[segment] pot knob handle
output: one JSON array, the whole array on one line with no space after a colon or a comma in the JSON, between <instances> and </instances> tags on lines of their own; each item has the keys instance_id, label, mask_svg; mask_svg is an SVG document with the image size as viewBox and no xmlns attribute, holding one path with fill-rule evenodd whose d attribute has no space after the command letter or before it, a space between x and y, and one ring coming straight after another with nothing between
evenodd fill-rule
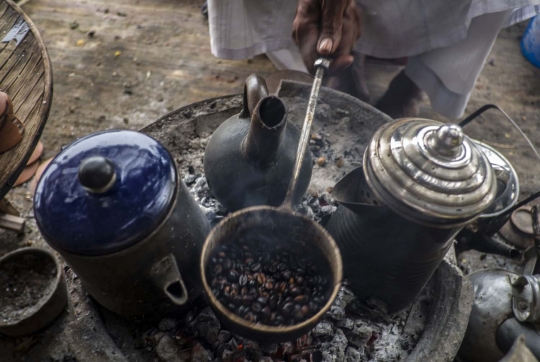
<instances>
[{"instance_id":1,"label":"pot knob handle","mask_svg":"<svg viewBox=\"0 0 540 362\"><path fill-rule=\"evenodd\" d=\"M114 184L116 180L116 174L113 163L107 158L100 156L93 156L85 159L80 164L78 172L78 178L80 183L88 192L95 193L103 193L109 190Z\"/></svg>"}]
</instances>

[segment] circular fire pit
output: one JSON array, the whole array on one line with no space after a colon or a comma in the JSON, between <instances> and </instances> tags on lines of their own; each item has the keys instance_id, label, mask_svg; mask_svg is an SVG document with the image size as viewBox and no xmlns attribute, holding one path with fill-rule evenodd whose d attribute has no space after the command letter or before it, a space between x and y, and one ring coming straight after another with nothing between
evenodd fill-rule
<instances>
[{"instance_id":1,"label":"circular fire pit","mask_svg":"<svg viewBox=\"0 0 540 362\"><path fill-rule=\"evenodd\" d=\"M451 361L456 354L464 334L472 304L472 287L456 266L453 249L442 263L422 293L408 309L395 315L387 315L383 307L374 302L367 307L354 302L355 298L345 285L331 309L313 331L293 344L276 345L275 349L262 345L255 348L250 341L230 338L230 333L221 327L210 309L185 317L186 330L193 332L218 359L226 355L232 361L250 346L252 353L270 360L308 360L352 358L361 361L403 360L410 361ZM351 170L361 165L366 144L377 128L390 119L370 106L344 94L324 88L321 93L310 144L315 163L310 187L298 210L324 225L335 209L335 203L329 193L336 182ZM241 96L226 96L200 102L174 111L142 130L162 143L172 153L186 184L214 225L227 215L227 211L212 197L203 174L203 160L204 150L211 134L223 121L241 111ZM278 94L287 106L290 120L297 125L302 125L310 89L306 84L284 81ZM176 326L176 333L185 327ZM155 347L158 355L161 342Z\"/></svg>"}]
</instances>

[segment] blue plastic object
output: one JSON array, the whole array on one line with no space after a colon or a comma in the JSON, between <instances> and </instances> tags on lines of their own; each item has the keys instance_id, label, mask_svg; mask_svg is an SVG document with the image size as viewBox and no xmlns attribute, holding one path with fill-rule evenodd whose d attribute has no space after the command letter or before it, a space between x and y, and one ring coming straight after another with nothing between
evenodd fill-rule
<instances>
[{"instance_id":1,"label":"blue plastic object","mask_svg":"<svg viewBox=\"0 0 540 362\"><path fill-rule=\"evenodd\" d=\"M172 205L172 200L175 195L177 179L174 162L166 149L153 138L137 132L120 130L96 133L77 140L58 154L46 169L37 187L34 202L35 217L41 232L48 243L55 249L81 255L103 255L122 250L135 244L150 234L166 217ZM114 166L116 180L112 188L103 193L92 193L83 188L78 178L78 172L81 162L91 156L100 156L108 158Z\"/></svg>"},{"instance_id":2,"label":"blue plastic object","mask_svg":"<svg viewBox=\"0 0 540 362\"><path fill-rule=\"evenodd\" d=\"M530 22L522 38L521 43L521 49L524 56L534 65L540 69L540 16L536 15Z\"/></svg>"}]
</instances>

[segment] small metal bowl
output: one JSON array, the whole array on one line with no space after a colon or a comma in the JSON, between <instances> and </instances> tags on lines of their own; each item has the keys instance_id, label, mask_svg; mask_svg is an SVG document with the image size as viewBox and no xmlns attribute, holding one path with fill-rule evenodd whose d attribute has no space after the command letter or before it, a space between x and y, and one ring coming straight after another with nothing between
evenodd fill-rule
<instances>
[{"instance_id":1,"label":"small metal bowl","mask_svg":"<svg viewBox=\"0 0 540 362\"><path fill-rule=\"evenodd\" d=\"M35 248L23 248L9 253L0 259L0 333L16 337L28 335L38 331L49 325L62 312L68 301L66 284L62 269L54 255L47 250Z\"/></svg>"},{"instance_id":2,"label":"small metal bowl","mask_svg":"<svg viewBox=\"0 0 540 362\"><path fill-rule=\"evenodd\" d=\"M322 317L328 311L336 297L341 286L342 274L342 262L339 250L334 240L323 227L312 220L298 214L294 214L286 209L267 206L257 206L238 211L221 221L209 234L203 247L201 258L201 273L203 285L209 304L220 321L227 329L248 339L263 342L282 342L295 340L313 329ZM212 293L206 273L206 268L214 249L218 246L234 240L238 233L252 232L260 234L270 229L282 234L286 239L295 240L300 240L310 247L313 256L328 263L330 272L329 279L331 287L330 297L324 306L313 316L307 320L291 326L269 326L264 324L248 322L225 307Z\"/></svg>"}]
</instances>

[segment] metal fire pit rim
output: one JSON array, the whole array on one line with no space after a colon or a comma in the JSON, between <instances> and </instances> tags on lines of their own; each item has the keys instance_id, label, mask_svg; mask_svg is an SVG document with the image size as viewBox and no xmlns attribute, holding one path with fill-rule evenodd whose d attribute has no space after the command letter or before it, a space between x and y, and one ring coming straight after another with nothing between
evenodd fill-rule
<instances>
[{"instance_id":1,"label":"metal fire pit rim","mask_svg":"<svg viewBox=\"0 0 540 362\"><path fill-rule=\"evenodd\" d=\"M318 223L294 211L290 212L282 207L276 207L263 205L245 208L230 214L218 223L209 233L204 243L201 254L200 263L200 268L201 280L206 297L209 299L209 305L217 309L221 315L225 316L232 322L259 333L265 333L275 336L292 333L305 329L311 324L315 324L322 319L326 312L330 309L338 294L342 284L343 274L343 267L341 255L338 247L335 241L325 228ZM206 271L206 260L211 252L210 247L210 241L213 240L218 229L230 220L234 218L240 217L248 213L260 212L265 211L275 212L289 216L300 218L314 225L319 232L326 237L330 244L331 249L335 251L336 263L338 266L335 279L339 281L333 285L332 292L328 300L325 304L315 315L300 323L290 326L277 327L265 325L261 323L252 323L245 320L226 308L213 294L207 280Z\"/></svg>"}]
</instances>

